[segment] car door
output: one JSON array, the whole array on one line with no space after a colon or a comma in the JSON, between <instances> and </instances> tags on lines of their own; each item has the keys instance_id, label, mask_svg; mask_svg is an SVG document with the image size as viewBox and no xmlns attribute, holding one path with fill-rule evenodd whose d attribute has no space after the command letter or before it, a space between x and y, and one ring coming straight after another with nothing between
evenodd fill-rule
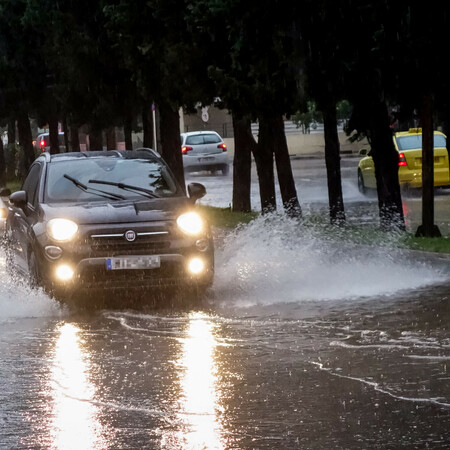
<instances>
[{"instance_id":1,"label":"car door","mask_svg":"<svg viewBox=\"0 0 450 450\"><path fill-rule=\"evenodd\" d=\"M9 222L7 231L11 250L10 254L13 264L23 272L28 272L28 250L33 242L32 227L36 222L37 218L37 207L38 191L42 167L39 163L33 163L25 180L22 189L27 193L27 203L22 207L17 207L13 205L10 208Z\"/></svg>"},{"instance_id":2,"label":"car door","mask_svg":"<svg viewBox=\"0 0 450 450\"><path fill-rule=\"evenodd\" d=\"M363 176L365 187L373 189L377 187L376 183L375 170L374 162L371 156L368 156L361 160L359 166L361 170ZM369 154L370 155L370 151Z\"/></svg>"}]
</instances>

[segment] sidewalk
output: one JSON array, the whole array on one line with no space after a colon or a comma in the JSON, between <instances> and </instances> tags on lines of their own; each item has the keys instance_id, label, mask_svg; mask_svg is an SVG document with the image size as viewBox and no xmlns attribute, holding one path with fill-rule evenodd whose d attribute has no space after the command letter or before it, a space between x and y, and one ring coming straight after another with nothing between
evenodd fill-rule
<instances>
[{"instance_id":1,"label":"sidewalk","mask_svg":"<svg viewBox=\"0 0 450 450\"><path fill-rule=\"evenodd\" d=\"M324 158L324 134L319 132L308 134L304 134L299 131L298 133L292 133L286 134L286 137L290 155L294 159L299 159ZM349 142L347 137L344 132L338 132L341 148L341 155L352 156L358 156L359 150L369 145L366 140L354 143ZM231 161L234 156L234 138L224 138Z\"/></svg>"}]
</instances>

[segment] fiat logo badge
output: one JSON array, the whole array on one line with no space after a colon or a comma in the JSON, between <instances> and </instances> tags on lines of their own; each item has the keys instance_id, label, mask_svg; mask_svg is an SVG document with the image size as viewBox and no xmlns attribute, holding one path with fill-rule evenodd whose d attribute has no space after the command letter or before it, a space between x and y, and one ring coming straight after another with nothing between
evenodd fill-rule
<instances>
[{"instance_id":1,"label":"fiat logo badge","mask_svg":"<svg viewBox=\"0 0 450 450\"><path fill-rule=\"evenodd\" d=\"M133 230L129 230L125 232L125 239L130 242L133 242L136 238L136 234Z\"/></svg>"}]
</instances>

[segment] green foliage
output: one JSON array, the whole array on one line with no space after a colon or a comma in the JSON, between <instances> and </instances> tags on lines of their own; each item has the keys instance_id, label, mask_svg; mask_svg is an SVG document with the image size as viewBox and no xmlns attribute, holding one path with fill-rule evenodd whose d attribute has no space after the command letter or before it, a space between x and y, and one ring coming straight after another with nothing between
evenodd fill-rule
<instances>
[{"instance_id":1,"label":"green foliage","mask_svg":"<svg viewBox=\"0 0 450 450\"><path fill-rule=\"evenodd\" d=\"M15 192L21 189L22 183L19 179L16 178L8 181L7 180L6 187L9 188L11 191L11 193Z\"/></svg>"},{"instance_id":2,"label":"green foliage","mask_svg":"<svg viewBox=\"0 0 450 450\"><path fill-rule=\"evenodd\" d=\"M242 212L235 212L230 209L232 208L220 208L201 205L196 206L205 216L209 222L212 226L228 228L234 228L240 224L248 223L257 217L259 213L253 212L244 213Z\"/></svg>"},{"instance_id":3,"label":"green foliage","mask_svg":"<svg viewBox=\"0 0 450 450\"><path fill-rule=\"evenodd\" d=\"M312 101L308 101L306 104L306 111L301 111L303 110L298 111L290 117L291 119L297 126L299 129L301 126L303 133L307 132L311 127L314 128L314 125L318 123L323 123L323 119L322 112L318 110L316 102ZM350 119L351 115L352 107L349 101L343 100L338 102L336 107L337 117L338 121L345 124Z\"/></svg>"},{"instance_id":4,"label":"green foliage","mask_svg":"<svg viewBox=\"0 0 450 450\"><path fill-rule=\"evenodd\" d=\"M416 237L413 235L407 235L404 239L404 244L406 248L424 251L450 254L450 238L448 237L431 238L421 237Z\"/></svg>"},{"instance_id":5,"label":"green foliage","mask_svg":"<svg viewBox=\"0 0 450 450\"><path fill-rule=\"evenodd\" d=\"M322 123L323 121L321 112L317 110L315 101L308 101L307 104L307 108L305 112L299 111L295 113L295 114L291 116L291 120L297 125L297 128L302 128L303 133L309 132L310 128L316 124L317 122Z\"/></svg>"}]
</instances>

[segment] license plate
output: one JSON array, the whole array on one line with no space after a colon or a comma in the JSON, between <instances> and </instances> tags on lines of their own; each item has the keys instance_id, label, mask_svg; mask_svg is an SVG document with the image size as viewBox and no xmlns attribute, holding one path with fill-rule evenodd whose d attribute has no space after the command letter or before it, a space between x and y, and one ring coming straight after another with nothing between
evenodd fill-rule
<instances>
[{"instance_id":1,"label":"license plate","mask_svg":"<svg viewBox=\"0 0 450 450\"><path fill-rule=\"evenodd\" d=\"M216 159L213 157L201 157L203 158L198 158L198 162L204 162L213 161Z\"/></svg>"},{"instance_id":2,"label":"license plate","mask_svg":"<svg viewBox=\"0 0 450 450\"><path fill-rule=\"evenodd\" d=\"M108 258L106 261L106 270L121 270L144 269L152 269L160 267L160 257L156 255L152 255L148 256L136 256L118 257Z\"/></svg>"}]
</instances>

